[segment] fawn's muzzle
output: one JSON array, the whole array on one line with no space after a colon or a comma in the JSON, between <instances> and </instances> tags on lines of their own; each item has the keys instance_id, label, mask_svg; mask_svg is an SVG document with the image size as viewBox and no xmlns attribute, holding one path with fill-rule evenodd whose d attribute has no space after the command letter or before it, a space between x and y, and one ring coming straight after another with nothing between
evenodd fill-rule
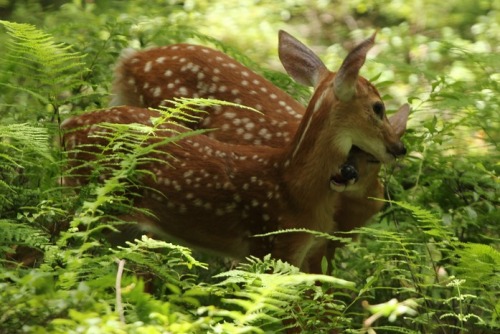
<instances>
[{"instance_id":1,"label":"fawn's muzzle","mask_svg":"<svg viewBox=\"0 0 500 334\"><path fill-rule=\"evenodd\" d=\"M396 144L391 146L392 147L387 148L387 151L391 154L396 158L402 156L404 156L407 152L406 148L402 142L400 142Z\"/></svg>"}]
</instances>

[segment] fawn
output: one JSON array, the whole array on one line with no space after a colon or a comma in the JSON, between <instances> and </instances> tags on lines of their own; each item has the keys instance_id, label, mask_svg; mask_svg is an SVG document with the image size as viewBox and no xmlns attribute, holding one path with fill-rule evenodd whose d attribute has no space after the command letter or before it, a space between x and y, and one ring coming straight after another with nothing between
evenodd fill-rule
<instances>
[{"instance_id":1,"label":"fawn","mask_svg":"<svg viewBox=\"0 0 500 334\"><path fill-rule=\"evenodd\" d=\"M350 159L349 152L374 161L389 162L406 152L400 140L406 122L407 110L399 111L393 128L385 115L384 106L376 89L358 74L368 51L374 43L374 36L364 41L348 54L337 73L330 72L313 52L287 33L280 31L280 56L288 71L300 82L316 86L315 91L300 123L288 139L282 134L282 143L271 147L260 142L241 145L246 140L243 132L239 145L226 140L200 135L180 140L177 145L167 145L160 148L169 154L168 164L150 163L146 166L157 177L144 177L142 181L146 189L154 189L165 196L146 190L136 205L150 210L158 219L144 216L134 218L144 223L149 223L171 236L181 239L189 244L238 258L250 255L262 256L269 253L306 270L315 265L310 263L324 244L307 233L290 233L255 239L252 235L288 228L306 228L330 233L337 229L332 218L339 207L338 191L351 188L350 181L342 178L341 167ZM70 150L76 146L97 143L100 139L88 136L101 122L148 123L151 116L158 116L155 111L143 108L122 106L83 115L64 121L63 128L66 132L64 140ZM250 130L257 126L250 117L245 123L239 116L225 113L217 118L223 121L220 127L224 133L228 121L240 119L245 129ZM284 109L285 118L300 116L288 103L279 103ZM374 176L367 177L374 185L376 195L380 195L380 184L376 176L379 167L376 163ZM167 57L160 56L144 66L144 71L153 69L153 62L161 64ZM359 200L366 201L365 192L371 194L372 188L365 185ZM153 86L152 95L162 95L162 86ZM75 150L69 157L79 160L84 152ZM165 124L165 130L185 131L171 124ZM241 82L237 88L225 86L224 90L241 90L246 85ZM278 128L280 122L270 117L267 109L261 108ZM190 85L176 87L179 94L186 91ZM220 90L221 86L216 85L208 90ZM149 81L141 85L148 90ZM129 78L130 83L138 78Z\"/></svg>"},{"instance_id":2,"label":"fawn","mask_svg":"<svg viewBox=\"0 0 500 334\"><path fill-rule=\"evenodd\" d=\"M141 51L125 49L115 69L115 78L112 89L114 95L111 105L130 105L148 107L157 107L177 97L190 97L211 98L234 102L257 109L260 113L229 106L216 106L207 108L207 116L194 125L190 123L185 125L194 128L218 128L207 135L218 140L236 144L263 145L280 148L290 141L291 135L295 133L305 112L305 107L272 83L222 52L202 46L187 44L175 44ZM342 187L349 183L347 191L336 194L334 219L337 231L348 231L363 225L383 207L382 202L369 199L369 197L380 198L384 197L384 189L378 178L380 164L373 156L355 147L349 153L348 163L356 168L358 174L351 177L339 175L338 185ZM399 138L404 133L409 112L409 106L404 104L396 114L389 119ZM293 76L293 62L285 47L279 47L279 54L286 69L292 69L289 73ZM325 252L319 251L318 256L315 272L320 270L319 263Z\"/></svg>"}]
</instances>

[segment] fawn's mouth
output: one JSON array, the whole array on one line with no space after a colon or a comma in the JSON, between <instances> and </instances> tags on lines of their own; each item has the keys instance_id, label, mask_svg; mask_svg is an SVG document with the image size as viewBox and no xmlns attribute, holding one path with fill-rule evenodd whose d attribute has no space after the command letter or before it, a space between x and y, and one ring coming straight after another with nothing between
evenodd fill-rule
<instances>
[{"instance_id":1,"label":"fawn's mouth","mask_svg":"<svg viewBox=\"0 0 500 334\"><path fill-rule=\"evenodd\" d=\"M346 163L340 167L339 171L335 174L330 177L330 188L335 191L340 192L345 190L349 186L355 184L358 180L358 171L353 165Z\"/></svg>"},{"instance_id":2,"label":"fawn's mouth","mask_svg":"<svg viewBox=\"0 0 500 334\"><path fill-rule=\"evenodd\" d=\"M336 173L331 175L329 180L330 184L330 188L335 191L340 192L344 191L347 187L354 184L358 181L359 177L358 171L359 167L359 164L367 163L374 164L380 164L380 162L377 158L356 146L352 146L351 150L348 157L346 161L339 169Z\"/></svg>"}]
</instances>

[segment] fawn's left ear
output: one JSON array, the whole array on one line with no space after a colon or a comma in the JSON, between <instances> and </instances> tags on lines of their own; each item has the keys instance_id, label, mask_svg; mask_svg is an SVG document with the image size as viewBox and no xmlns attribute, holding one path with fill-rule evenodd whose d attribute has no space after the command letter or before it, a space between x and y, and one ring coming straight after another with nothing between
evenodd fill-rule
<instances>
[{"instance_id":1,"label":"fawn's left ear","mask_svg":"<svg viewBox=\"0 0 500 334\"><path fill-rule=\"evenodd\" d=\"M406 127L410 111L410 107L408 103L406 103L401 106L397 112L389 117L389 121L397 137L400 138L402 137L406 130Z\"/></svg>"},{"instance_id":2,"label":"fawn's left ear","mask_svg":"<svg viewBox=\"0 0 500 334\"><path fill-rule=\"evenodd\" d=\"M360 70L366 59L367 52L371 49L374 44L376 33L374 33L371 37L365 40L357 46L347 55L338 71L337 71L334 82L334 90L337 98L342 101L348 101L352 99L356 92L356 86Z\"/></svg>"},{"instance_id":3,"label":"fawn's left ear","mask_svg":"<svg viewBox=\"0 0 500 334\"><path fill-rule=\"evenodd\" d=\"M329 72L325 65L317 55L310 49L298 40L283 30L279 30L279 57L282 64L289 75L300 84L312 87L316 87L319 83L324 75Z\"/></svg>"}]
</instances>

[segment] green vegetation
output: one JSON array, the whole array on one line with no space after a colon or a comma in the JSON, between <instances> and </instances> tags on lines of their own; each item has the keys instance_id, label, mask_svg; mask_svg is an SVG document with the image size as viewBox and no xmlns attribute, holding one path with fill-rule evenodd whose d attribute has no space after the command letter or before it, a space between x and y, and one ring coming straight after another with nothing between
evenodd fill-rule
<instances>
[{"instance_id":1,"label":"green vegetation","mask_svg":"<svg viewBox=\"0 0 500 334\"><path fill-rule=\"evenodd\" d=\"M0 333L274 333L284 329L284 324L298 324L304 333L325 333L333 329L347 333L496 333L500 331L499 177L500 105L500 2L491 0L407 1L394 0L332 1L295 0L191 1L24 1L0 1L0 96ZM309 276L278 260L252 258L230 270L226 263L177 245L143 236L119 246L109 246L103 234L121 227L115 213L134 208L123 194L127 178L134 176L137 161L144 154L134 142L144 140L148 129L118 128L114 135L130 143L120 169L104 184L93 183L76 192L59 184L65 173L64 155L59 146L61 121L72 115L107 106L113 65L123 47L142 48L185 41L217 47L264 75L304 102L310 91L291 82L281 71L277 56L277 31L282 27L316 49L330 68L335 68L352 44L378 29L377 44L362 72L377 85L391 111L407 101L413 106L405 141L410 153L405 159L383 171L389 201L383 211L366 227L356 231L359 240L351 241L346 233L346 245L336 253L332 272ZM192 107L191 101L179 101L178 109L166 111L166 117L182 117L182 108Z\"/></svg>"}]
</instances>

